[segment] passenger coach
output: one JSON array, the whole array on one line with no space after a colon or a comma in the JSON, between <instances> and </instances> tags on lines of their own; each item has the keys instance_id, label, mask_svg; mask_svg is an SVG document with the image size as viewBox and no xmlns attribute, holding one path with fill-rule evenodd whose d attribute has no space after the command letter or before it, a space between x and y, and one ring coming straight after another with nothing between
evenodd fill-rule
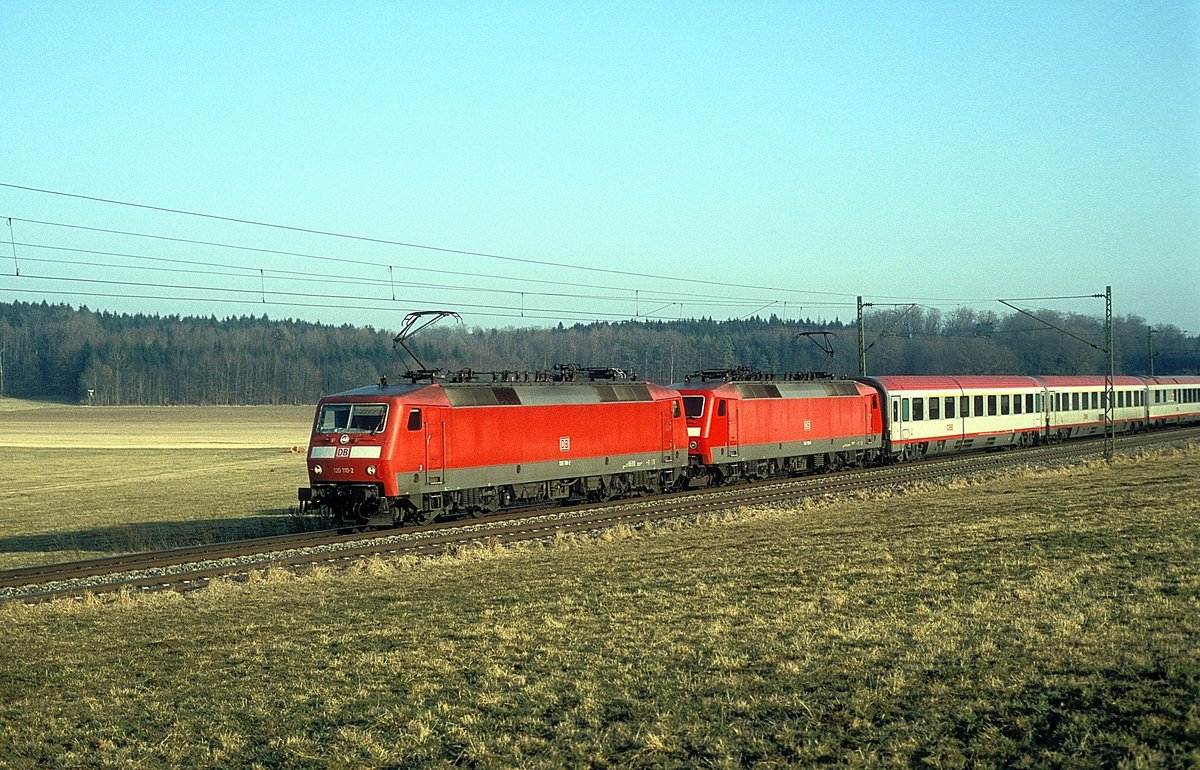
<instances>
[{"instance_id":1,"label":"passenger coach","mask_svg":"<svg viewBox=\"0 0 1200 770\"><path fill-rule=\"evenodd\" d=\"M1036 378L1020 376L882 376L862 378L863 382L876 388L886 404L887 416L884 439L884 450L892 460L915 460L924 456L996 447L1031 445L1045 435L1044 387Z\"/></svg>"},{"instance_id":2,"label":"passenger coach","mask_svg":"<svg viewBox=\"0 0 1200 770\"><path fill-rule=\"evenodd\" d=\"M1051 439L1060 440L1103 434L1105 429L1104 393L1106 379L1095 376L1041 376L1036 379L1045 386L1048 406L1048 430ZM1119 376L1113 379L1114 394L1113 429L1117 434L1146 430L1149 424L1145 383L1137 377Z\"/></svg>"},{"instance_id":3,"label":"passenger coach","mask_svg":"<svg viewBox=\"0 0 1200 770\"><path fill-rule=\"evenodd\" d=\"M1151 428L1174 426L1200 422L1200 377L1190 376L1142 378L1146 385L1147 418Z\"/></svg>"}]
</instances>

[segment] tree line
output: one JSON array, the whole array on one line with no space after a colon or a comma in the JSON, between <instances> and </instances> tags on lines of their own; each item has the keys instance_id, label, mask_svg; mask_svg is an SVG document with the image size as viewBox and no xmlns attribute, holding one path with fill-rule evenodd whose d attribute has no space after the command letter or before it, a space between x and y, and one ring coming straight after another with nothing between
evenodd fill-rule
<instances>
[{"instance_id":1,"label":"tree line","mask_svg":"<svg viewBox=\"0 0 1200 770\"><path fill-rule=\"evenodd\" d=\"M393 346L394 331L248 316L224 318L120 314L58 304L0 303L0 396L112 404L307 404L328 393L375 382L383 375L396 381L416 365ZM786 320L774 316L751 319L601 322L544 328L487 329L445 322L414 337L406 343L425 365L447 371L549 371L559 364L618 368L636 376L664 383L677 382L693 371L745 367L764 372L817 371L854 375L858 370L858 325L839 321ZM1103 319L1040 310L1034 318L961 309L949 312L915 307L866 315L864 336L868 374L1104 374L1106 362ZM1151 328L1137 315L1114 319L1114 355L1117 374L1158 374L1200 374L1200 338L1166 324Z\"/></svg>"}]
</instances>

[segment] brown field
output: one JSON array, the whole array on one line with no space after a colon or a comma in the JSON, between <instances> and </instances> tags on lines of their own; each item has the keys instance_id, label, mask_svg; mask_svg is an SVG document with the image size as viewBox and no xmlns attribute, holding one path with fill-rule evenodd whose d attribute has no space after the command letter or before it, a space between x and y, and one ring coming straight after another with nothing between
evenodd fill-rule
<instances>
[{"instance_id":1,"label":"brown field","mask_svg":"<svg viewBox=\"0 0 1200 770\"><path fill-rule=\"evenodd\" d=\"M1200 446L1136 458L782 510L744 511L702 523L513 548L480 548L437 560L375 561L348 573L323 572L300 579L276 572L189 595L0 609L0 767L392 768L397 767L806 767L1197 767L1200 755Z\"/></svg>"},{"instance_id":2,"label":"brown field","mask_svg":"<svg viewBox=\"0 0 1200 770\"><path fill-rule=\"evenodd\" d=\"M0 399L0 413L4 414L0 440L0 448L163 449L277 448L284 449L307 445L314 408L310 406L149 407L86 407Z\"/></svg>"},{"instance_id":3,"label":"brown field","mask_svg":"<svg viewBox=\"0 0 1200 770\"><path fill-rule=\"evenodd\" d=\"M312 407L82 407L0 399L0 467L4 468L0 490L0 568L284 532L296 525L290 513L296 505L296 488L307 485L304 462Z\"/></svg>"}]
</instances>

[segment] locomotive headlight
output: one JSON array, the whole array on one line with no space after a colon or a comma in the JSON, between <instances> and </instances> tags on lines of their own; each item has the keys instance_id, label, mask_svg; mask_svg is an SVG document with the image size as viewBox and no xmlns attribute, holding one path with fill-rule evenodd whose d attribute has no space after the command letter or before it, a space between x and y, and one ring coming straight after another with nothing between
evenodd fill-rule
<instances>
[{"instance_id":1,"label":"locomotive headlight","mask_svg":"<svg viewBox=\"0 0 1200 770\"><path fill-rule=\"evenodd\" d=\"M324 471L320 465L314 465L312 468L312 473L315 475L319 475Z\"/></svg>"},{"instance_id":2,"label":"locomotive headlight","mask_svg":"<svg viewBox=\"0 0 1200 770\"><path fill-rule=\"evenodd\" d=\"M697 447L697 443L696 441L693 441L689 442L689 448L692 449L696 449Z\"/></svg>"},{"instance_id":3,"label":"locomotive headlight","mask_svg":"<svg viewBox=\"0 0 1200 770\"><path fill-rule=\"evenodd\" d=\"M375 465L369 465L366 469L366 473L371 476L375 476L377 470Z\"/></svg>"}]
</instances>

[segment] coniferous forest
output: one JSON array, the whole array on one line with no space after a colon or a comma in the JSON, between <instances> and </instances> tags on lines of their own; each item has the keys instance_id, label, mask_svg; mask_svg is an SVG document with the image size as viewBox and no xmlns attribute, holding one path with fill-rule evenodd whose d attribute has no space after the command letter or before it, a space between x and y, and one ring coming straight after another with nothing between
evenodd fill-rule
<instances>
[{"instance_id":1,"label":"coniferous forest","mask_svg":"<svg viewBox=\"0 0 1200 770\"><path fill-rule=\"evenodd\" d=\"M372 383L385 375L395 380L417 365L393 345L394 330L252 317L192 317L110 313L66 305L0 302L0 396L114 405L133 404L158 405L306 404L327 393ZM446 321L413 337L407 344L426 366L452 372L469 368L480 372L549 370L558 364L617 368L662 383L677 382L693 370L747 367L760 371L823 371L854 376L858 370L856 323L785 320L773 317L728 321L706 319L579 324L553 327L487 329ZM946 313L918 307L865 316L868 374L1102 374L1106 367L1104 318L1039 311L1036 318L959 309ZM1168 325L1150 328L1141 317L1114 318L1114 366L1117 374L1147 374L1152 364L1155 375L1200 374L1200 338Z\"/></svg>"}]
</instances>

